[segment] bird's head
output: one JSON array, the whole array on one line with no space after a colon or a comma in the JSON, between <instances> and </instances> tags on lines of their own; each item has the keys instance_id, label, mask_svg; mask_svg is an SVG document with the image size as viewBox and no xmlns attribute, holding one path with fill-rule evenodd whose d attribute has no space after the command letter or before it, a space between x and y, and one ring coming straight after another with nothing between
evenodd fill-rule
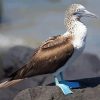
<instances>
[{"instance_id":1,"label":"bird's head","mask_svg":"<svg viewBox=\"0 0 100 100\"><path fill-rule=\"evenodd\" d=\"M82 17L96 17L96 15L95 14L90 12L87 10L86 9L83 5L79 4L72 4L69 8L67 12L67 15L71 16L69 17L73 16L79 19Z\"/></svg>"},{"instance_id":2,"label":"bird's head","mask_svg":"<svg viewBox=\"0 0 100 100\"><path fill-rule=\"evenodd\" d=\"M92 13L87 10L86 9L83 5L79 4L72 4L66 12L65 15L64 23L68 30L69 28L71 30L73 28L72 24L73 26L73 22L80 21L81 18L84 17L92 17L96 18L97 16L93 13Z\"/></svg>"}]
</instances>

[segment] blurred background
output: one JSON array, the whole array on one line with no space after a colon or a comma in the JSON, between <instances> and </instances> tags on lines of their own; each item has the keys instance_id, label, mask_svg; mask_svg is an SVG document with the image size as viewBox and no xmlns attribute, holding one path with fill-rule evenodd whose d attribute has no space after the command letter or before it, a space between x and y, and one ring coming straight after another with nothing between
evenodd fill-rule
<instances>
[{"instance_id":1,"label":"blurred background","mask_svg":"<svg viewBox=\"0 0 100 100\"><path fill-rule=\"evenodd\" d=\"M64 19L65 11L70 4L75 3L80 3L84 5L85 7L99 16L100 14L99 5L100 1L98 0L56 0L0 0L0 18L1 23L0 28L0 48L3 49L9 48L9 47L17 45L23 45L28 46L34 48L40 45L40 43L46 39L50 36L61 34L63 34L66 30L64 24ZM89 19L83 19L88 28L88 32L87 47L86 46L85 52L89 52L97 54L100 56L100 44L100 18L96 19L92 19L88 18Z\"/></svg>"},{"instance_id":2,"label":"blurred background","mask_svg":"<svg viewBox=\"0 0 100 100\"><path fill-rule=\"evenodd\" d=\"M30 58L32 53L34 50L34 48L38 47L41 43L43 41L52 36L65 33L67 29L65 28L64 23L65 12L67 8L67 7L73 3L79 3L83 5L90 11L94 13L98 16L100 16L100 2L99 0L0 0L0 66L0 79L3 79L16 70L22 65ZM99 61L100 55L100 17L98 19L84 18L82 20L86 25L88 29L88 31L87 44L83 54L78 61L74 64L72 69L70 68L66 70L65 77L67 79L77 79L91 77L99 77L100 75L100 59ZM0 91L0 100L13 100L10 98L12 98L21 90L30 87L39 85L43 85L48 83L52 80L51 76L47 76L40 78L41 77L30 79L28 82L26 81L15 87Z\"/></svg>"}]
</instances>

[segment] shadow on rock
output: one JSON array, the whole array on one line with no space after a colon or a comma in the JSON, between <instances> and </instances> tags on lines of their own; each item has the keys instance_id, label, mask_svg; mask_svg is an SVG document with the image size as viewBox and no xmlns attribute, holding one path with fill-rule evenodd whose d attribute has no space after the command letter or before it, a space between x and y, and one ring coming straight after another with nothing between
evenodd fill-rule
<instances>
[{"instance_id":1,"label":"shadow on rock","mask_svg":"<svg viewBox=\"0 0 100 100\"><path fill-rule=\"evenodd\" d=\"M71 80L68 82L78 82L80 85L80 89L85 88L92 87L90 88L95 87L99 85L100 85L100 77L94 77L92 78L88 78L75 80ZM48 86L51 85L49 86L54 86L56 84L52 83L47 85Z\"/></svg>"}]
</instances>

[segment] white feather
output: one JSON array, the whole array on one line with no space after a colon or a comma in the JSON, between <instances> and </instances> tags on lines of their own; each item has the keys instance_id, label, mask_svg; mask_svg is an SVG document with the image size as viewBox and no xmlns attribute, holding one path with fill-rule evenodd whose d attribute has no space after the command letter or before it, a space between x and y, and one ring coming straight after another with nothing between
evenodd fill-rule
<instances>
[{"instance_id":1,"label":"white feather","mask_svg":"<svg viewBox=\"0 0 100 100\"><path fill-rule=\"evenodd\" d=\"M87 30L86 26L82 23L78 21L77 21L73 24L75 24L75 26L73 30L74 32L73 31L74 37L74 38L72 42L72 43L75 49L76 48L81 48L85 43L87 34Z\"/></svg>"}]
</instances>

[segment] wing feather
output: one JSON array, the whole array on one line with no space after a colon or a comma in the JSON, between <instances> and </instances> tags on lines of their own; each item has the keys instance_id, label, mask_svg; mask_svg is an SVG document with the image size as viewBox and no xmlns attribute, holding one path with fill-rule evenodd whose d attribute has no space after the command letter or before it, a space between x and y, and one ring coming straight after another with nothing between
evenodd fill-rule
<instances>
[{"instance_id":1,"label":"wing feather","mask_svg":"<svg viewBox=\"0 0 100 100\"><path fill-rule=\"evenodd\" d=\"M72 39L68 37L68 38L63 37L59 35L60 36L57 36L53 37L46 41L36 50L31 59L28 63L21 68L11 75L12 79L20 79L32 76L46 74L55 72L57 70L65 64L72 55L74 51L73 45L71 44L70 39Z\"/></svg>"},{"instance_id":2,"label":"wing feather","mask_svg":"<svg viewBox=\"0 0 100 100\"><path fill-rule=\"evenodd\" d=\"M54 47L55 47L62 44L63 42L64 44L64 38L63 40L61 35L57 35L59 36L54 36L50 38L48 39L50 40L45 41L40 47L43 49L48 49ZM60 39L60 40L59 41L59 39Z\"/></svg>"}]
</instances>

